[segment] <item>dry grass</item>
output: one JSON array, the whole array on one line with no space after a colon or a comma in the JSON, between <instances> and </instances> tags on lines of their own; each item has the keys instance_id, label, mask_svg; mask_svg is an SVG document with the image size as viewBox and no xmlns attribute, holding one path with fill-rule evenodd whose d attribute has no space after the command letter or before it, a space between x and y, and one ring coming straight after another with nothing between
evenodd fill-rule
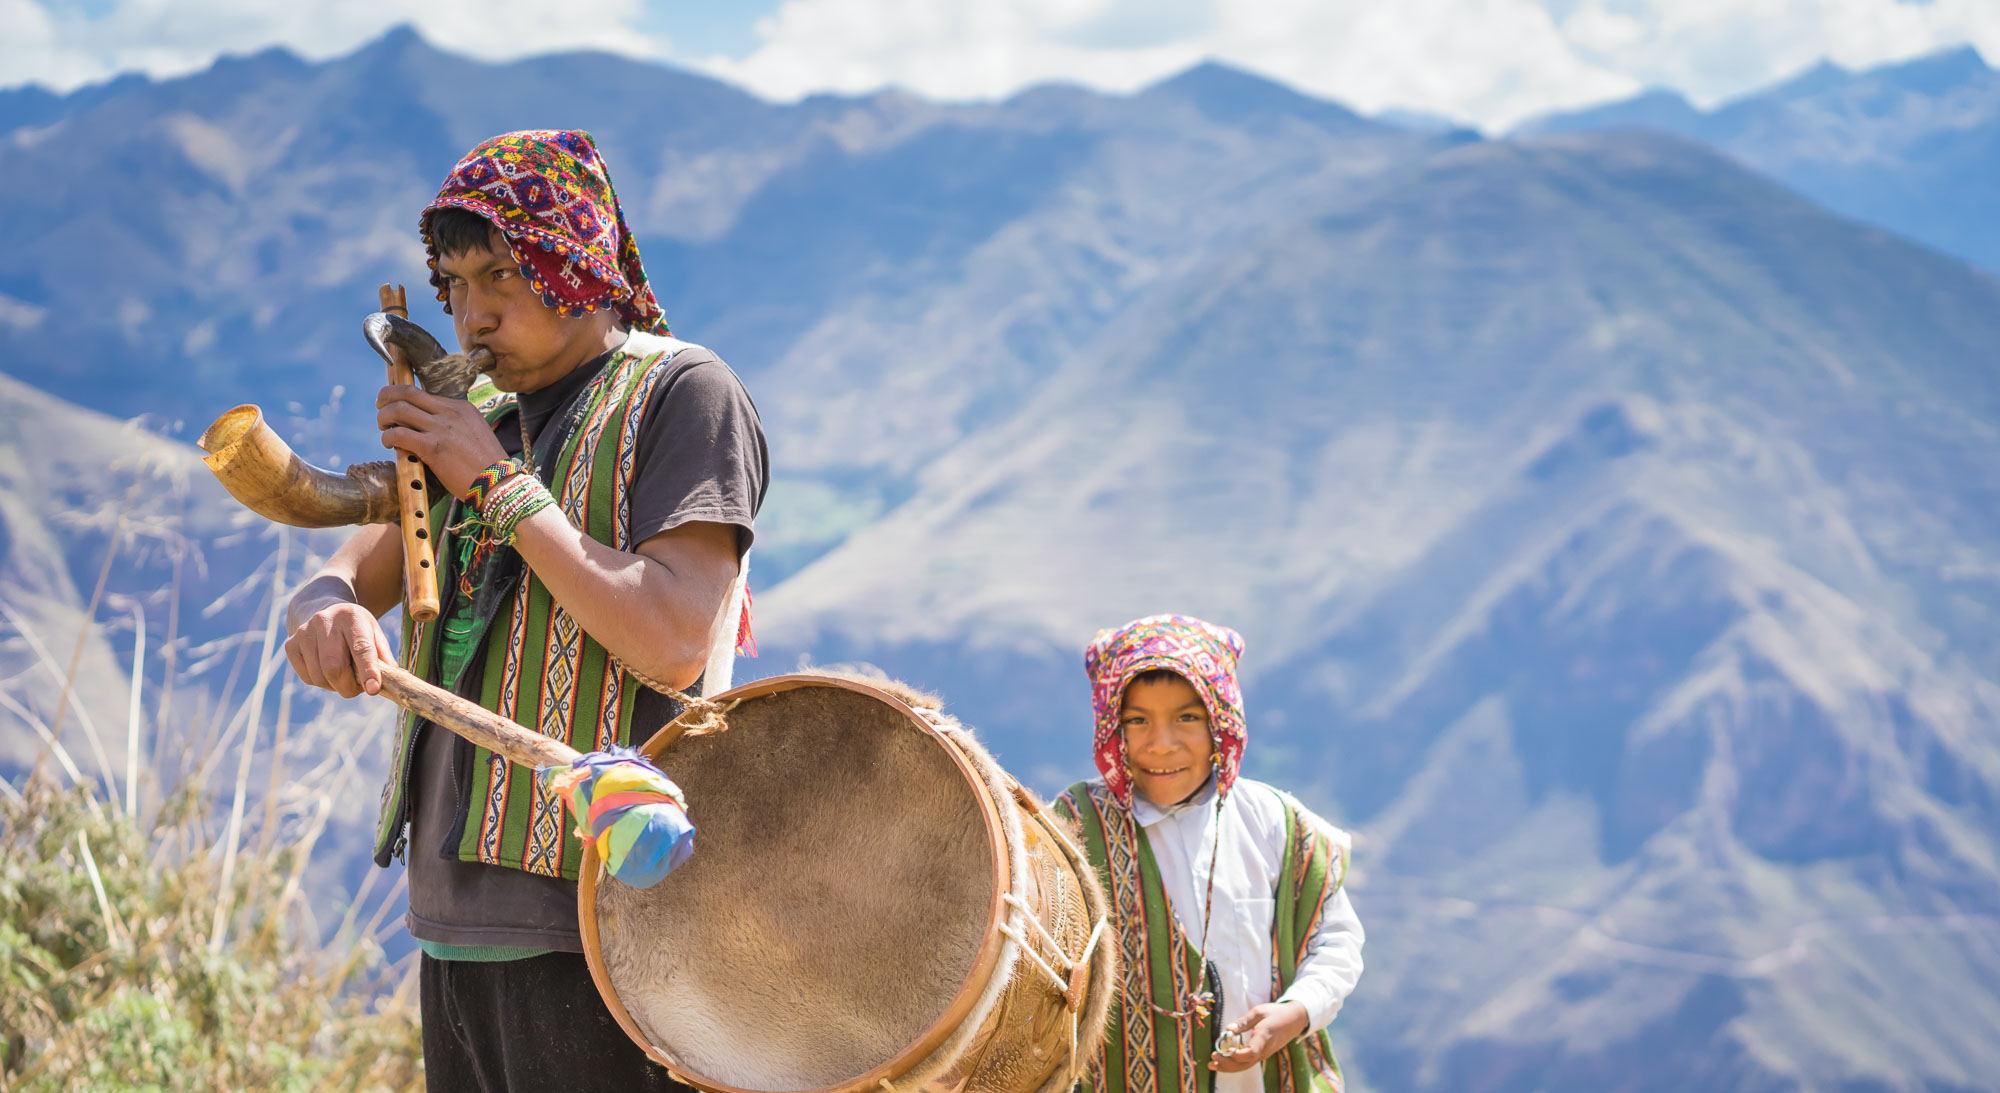
<instances>
[{"instance_id":1,"label":"dry grass","mask_svg":"<svg viewBox=\"0 0 2000 1093\"><path fill-rule=\"evenodd\" d=\"M16 785L0 781L0 1093L63 1090L416 1090L423 1085L413 960L387 961L380 943L402 926L393 912L401 892L373 893L382 873L371 869L336 926L315 915L312 885L338 863L320 847L322 835L363 804L372 815L375 788L355 756L387 721L387 708L328 705L308 721L275 639L291 573L310 569L281 536L278 551L235 590L259 625L230 640L194 648L176 642L172 620L153 662L168 665L146 696L125 680L65 679L54 717L0 688L0 705L42 737L44 762ZM97 727L76 715L63 727L71 693L132 689L124 762L113 765ZM11 610L0 623L47 664L60 656ZM134 610L133 667L146 663L144 612ZM210 671L227 659L232 670L218 691ZM241 674L248 692L232 699Z\"/></svg>"},{"instance_id":2,"label":"dry grass","mask_svg":"<svg viewBox=\"0 0 2000 1093\"><path fill-rule=\"evenodd\" d=\"M281 841L265 854L245 854L233 882L232 930L220 948L209 947L214 910L223 902L220 862L212 847L182 853L207 807L196 794L181 794L148 830L119 811L93 808L89 788L64 789L40 777L0 803L0 1029L5 1031L0 1090L412 1090L422 1087L420 1054L410 975L392 992L381 989L386 968L376 941L352 927L325 949L300 929L298 881L313 848L303 839Z\"/></svg>"}]
</instances>

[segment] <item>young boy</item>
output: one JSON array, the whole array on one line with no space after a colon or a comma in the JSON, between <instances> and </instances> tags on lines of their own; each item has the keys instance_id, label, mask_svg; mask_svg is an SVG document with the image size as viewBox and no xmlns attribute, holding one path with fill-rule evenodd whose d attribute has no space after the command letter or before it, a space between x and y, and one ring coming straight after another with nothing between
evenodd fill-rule
<instances>
[{"instance_id":1,"label":"young boy","mask_svg":"<svg viewBox=\"0 0 2000 1093\"><path fill-rule=\"evenodd\" d=\"M1096 1093L1340 1093L1342 1080L1324 1031L1361 975L1364 932L1343 889L1349 839L1285 793L1263 783L1236 777L1247 738L1236 668L1243 644L1236 632L1184 616L1159 614L1099 634L1085 655L1096 715L1094 757L1102 778L1073 785L1054 805L1082 830L1086 850L1106 887L1121 947L1124 980L1111 1012L1105 1047L1091 1065L1085 1085Z\"/></svg>"}]
</instances>

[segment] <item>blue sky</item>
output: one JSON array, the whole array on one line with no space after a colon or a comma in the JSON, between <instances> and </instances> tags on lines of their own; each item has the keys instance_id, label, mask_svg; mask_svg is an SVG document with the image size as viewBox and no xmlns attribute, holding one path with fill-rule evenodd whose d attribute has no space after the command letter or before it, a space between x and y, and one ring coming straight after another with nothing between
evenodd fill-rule
<instances>
[{"instance_id":1,"label":"blue sky","mask_svg":"<svg viewBox=\"0 0 2000 1093\"><path fill-rule=\"evenodd\" d=\"M756 21L774 12L780 5L780 0L741 0L725 3L703 0L656 0L645 4L639 22L643 30L669 40L676 54L693 57L718 56L741 57L749 55L759 43L753 27Z\"/></svg>"},{"instance_id":2,"label":"blue sky","mask_svg":"<svg viewBox=\"0 0 2000 1093\"><path fill-rule=\"evenodd\" d=\"M1219 59L1369 112L1396 109L1434 113L1495 131L1541 112L1618 99L1652 86L1673 87L1703 106L1759 88L1826 59L1858 69L1970 42L1990 60L2000 57L2000 0L764 0L724 3L679 0L345 0L335 5L280 0L0 0L0 87L35 83L63 90L135 69L163 77L199 69L219 55L282 45L313 59L349 51L404 21L444 48L493 60L574 47L605 49L696 68L778 100L824 91L859 93L897 85L937 99L999 98L1034 83L1065 80L1116 92L1132 90L1205 59Z\"/></svg>"}]
</instances>

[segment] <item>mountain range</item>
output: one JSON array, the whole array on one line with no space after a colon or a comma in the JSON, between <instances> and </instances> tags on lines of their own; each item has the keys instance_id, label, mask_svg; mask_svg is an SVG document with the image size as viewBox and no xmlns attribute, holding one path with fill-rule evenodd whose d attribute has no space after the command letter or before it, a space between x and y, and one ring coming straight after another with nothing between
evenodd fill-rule
<instances>
[{"instance_id":1,"label":"mountain range","mask_svg":"<svg viewBox=\"0 0 2000 1093\"><path fill-rule=\"evenodd\" d=\"M1657 89L1618 103L1538 119L1520 127L1522 135L1640 127L1675 133L1709 144L1838 213L1884 227L1994 271L2000 266L2000 148L2000 78L1976 49L1967 46L1857 73L1826 61L1775 87L1700 111L1675 91Z\"/></svg>"},{"instance_id":2,"label":"mountain range","mask_svg":"<svg viewBox=\"0 0 2000 1093\"><path fill-rule=\"evenodd\" d=\"M414 215L454 158L490 132L543 125L591 128L604 148L676 333L715 348L744 375L770 433L776 476L751 561L761 656L739 675L858 660L941 692L1010 767L1043 792L1089 773L1080 649L1097 628L1161 609L1201 614L1245 633L1251 775L1279 782L1358 834L1354 896L1370 932L1368 976L1334 1027L1357 1090L1993 1089L2000 926L2000 569L2000 284L1975 246L1980 156L1997 130L1972 104L1993 79L1975 55L1796 82L1708 114L1635 106L1543 122L1507 139L1382 123L1223 66L1205 65L1128 97L1046 86L996 104L940 105L897 93L771 105L694 74L593 54L482 65L400 32L326 64L269 51L170 82L132 79L63 97L0 93L0 202L21 213L19 246L0 257L0 369L60 398L185 436L239 400L283 407L294 444L321 462L368 458L373 433L351 406L378 374L354 327L383 279L423 286ZM118 482L40 435L11 447L3 549L69 580L0 583L8 602L88 602L103 531L61 514L103 507ZM10 385L18 433L54 420L111 423ZM195 524L192 535L247 550L228 572L254 569L244 524Z\"/></svg>"}]
</instances>

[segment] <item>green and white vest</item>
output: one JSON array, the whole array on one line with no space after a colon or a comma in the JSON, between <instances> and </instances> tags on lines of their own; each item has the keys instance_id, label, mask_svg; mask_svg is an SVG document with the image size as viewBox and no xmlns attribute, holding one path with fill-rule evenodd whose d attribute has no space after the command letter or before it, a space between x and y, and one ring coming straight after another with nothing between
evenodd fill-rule
<instances>
[{"instance_id":1,"label":"green and white vest","mask_svg":"<svg viewBox=\"0 0 2000 1093\"><path fill-rule=\"evenodd\" d=\"M476 644L473 659L484 663L479 704L583 752L630 744L634 701L643 684L626 671L558 605L530 569L500 601ZM566 518L592 538L619 550L630 550L628 497L643 410L679 352L696 347L669 337L634 332L579 395L580 420L543 476ZM575 880L582 849L560 799L542 789L532 769L509 762L484 748L474 748L472 803L456 853L460 859ZM407 711L401 716L393 764L382 795L375 850L377 863L385 866L400 851L407 834L409 787L419 717ZM416 623L405 614L400 662L419 677L448 687L457 682L437 680L439 623ZM457 553L450 525L460 517L458 500L448 495L430 510L430 530L440 562ZM517 411L515 398L482 382L467 395L492 424ZM439 564L440 601L449 603L456 574Z\"/></svg>"},{"instance_id":2,"label":"green and white vest","mask_svg":"<svg viewBox=\"0 0 2000 1093\"><path fill-rule=\"evenodd\" d=\"M1076 783L1053 803L1052 810L1078 826L1085 850L1110 900L1121 949L1121 984L1108 1016L1105 1044L1079 1084L1086 1093L1207 1093L1214 1088L1208 1025L1183 1009L1184 1001L1201 989L1204 961L1173 915L1145 830L1100 781ZM1274 896L1272 998L1280 997L1293 982L1326 907L1345 880L1347 852L1322 829L1304 818L1297 802L1281 792L1285 802L1285 851ZM1264 1093L1341 1093L1343 1083L1327 1032L1322 1030L1299 1037L1264 1061Z\"/></svg>"}]
</instances>

